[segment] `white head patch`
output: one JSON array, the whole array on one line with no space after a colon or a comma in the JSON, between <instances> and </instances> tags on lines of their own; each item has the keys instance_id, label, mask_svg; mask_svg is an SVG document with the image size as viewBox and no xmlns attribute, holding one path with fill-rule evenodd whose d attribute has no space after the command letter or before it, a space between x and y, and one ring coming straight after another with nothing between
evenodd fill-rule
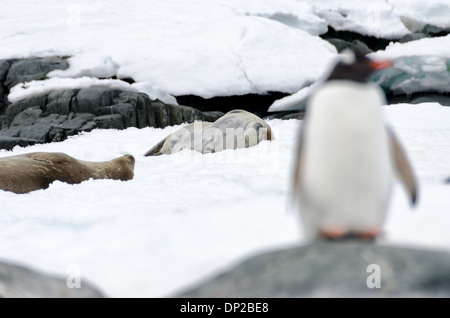
<instances>
[{"instance_id":1,"label":"white head patch","mask_svg":"<svg viewBox=\"0 0 450 318\"><path fill-rule=\"evenodd\" d=\"M356 57L353 51L349 49L346 49L341 52L342 61L347 64L349 65L354 63L356 61Z\"/></svg>"}]
</instances>

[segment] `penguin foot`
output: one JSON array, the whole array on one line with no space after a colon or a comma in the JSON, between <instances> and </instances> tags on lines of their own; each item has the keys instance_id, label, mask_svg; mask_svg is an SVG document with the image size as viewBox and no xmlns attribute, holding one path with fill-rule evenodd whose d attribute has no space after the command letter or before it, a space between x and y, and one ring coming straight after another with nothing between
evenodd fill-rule
<instances>
[{"instance_id":1,"label":"penguin foot","mask_svg":"<svg viewBox=\"0 0 450 318\"><path fill-rule=\"evenodd\" d=\"M376 227L367 229L363 231L359 232L355 232L347 231L342 228L338 227L329 228L319 231L319 237L323 239L331 241L335 241L349 239L353 239L369 241L373 241L382 234L381 229Z\"/></svg>"},{"instance_id":2,"label":"penguin foot","mask_svg":"<svg viewBox=\"0 0 450 318\"><path fill-rule=\"evenodd\" d=\"M382 231L381 230L380 228L374 227L361 232L360 235L361 239L364 239L373 240L380 236Z\"/></svg>"},{"instance_id":3,"label":"penguin foot","mask_svg":"<svg viewBox=\"0 0 450 318\"><path fill-rule=\"evenodd\" d=\"M344 237L349 233L342 228L340 227L331 227L319 231L319 237L332 240L336 240Z\"/></svg>"}]
</instances>

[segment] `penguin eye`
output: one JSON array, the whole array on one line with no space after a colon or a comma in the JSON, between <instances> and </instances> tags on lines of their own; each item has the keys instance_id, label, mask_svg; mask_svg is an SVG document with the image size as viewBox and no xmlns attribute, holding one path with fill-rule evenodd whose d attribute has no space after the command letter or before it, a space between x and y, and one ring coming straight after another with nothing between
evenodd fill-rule
<instances>
[{"instance_id":1,"label":"penguin eye","mask_svg":"<svg viewBox=\"0 0 450 318\"><path fill-rule=\"evenodd\" d=\"M348 65L350 65L356 62L356 57L354 52L350 49L346 49L341 52L342 60L342 62Z\"/></svg>"}]
</instances>

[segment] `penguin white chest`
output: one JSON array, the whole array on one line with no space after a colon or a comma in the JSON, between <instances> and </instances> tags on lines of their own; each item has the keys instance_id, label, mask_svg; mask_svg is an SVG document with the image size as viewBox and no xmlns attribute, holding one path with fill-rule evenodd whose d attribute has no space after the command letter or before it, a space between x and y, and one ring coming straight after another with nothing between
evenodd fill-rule
<instances>
[{"instance_id":1,"label":"penguin white chest","mask_svg":"<svg viewBox=\"0 0 450 318\"><path fill-rule=\"evenodd\" d=\"M341 228L356 232L369 228L380 227L384 220L387 207L392 179L392 165L388 137L384 124L380 107L384 102L384 96L379 88L373 85L340 80L328 82L310 99L303 127L303 146L300 171L302 175L300 186L302 190L301 201L302 216L313 233L324 228Z\"/></svg>"}]
</instances>

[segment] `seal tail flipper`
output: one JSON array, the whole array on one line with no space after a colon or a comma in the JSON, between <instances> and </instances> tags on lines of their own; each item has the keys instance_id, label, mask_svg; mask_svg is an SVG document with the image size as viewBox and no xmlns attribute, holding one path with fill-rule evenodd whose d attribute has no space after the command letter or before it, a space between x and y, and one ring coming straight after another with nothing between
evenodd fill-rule
<instances>
[{"instance_id":1,"label":"seal tail flipper","mask_svg":"<svg viewBox=\"0 0 450 318\"><path fill-rule=\"evenodd\" d=\"M168 137L166 137L154 146L143 155L146 156L157 156L162 154L160 151L166 141Z\"/></svg>"},{"instance_id":2,"label":"seal tail flipper","mask_svg":"<svg viewBox=\"0 0 450 318\"><path fill-rule=\"evenodd\" d=\"M402 147L399 141L392 130L393 129L387 129L388 134L393 151L394 167L398 177L407 191L410 197L411 204L416 206L418 195L418 187L416 179L414 175L412 167L407 157L406 153Z\"/></svg>"}]
</instances>

